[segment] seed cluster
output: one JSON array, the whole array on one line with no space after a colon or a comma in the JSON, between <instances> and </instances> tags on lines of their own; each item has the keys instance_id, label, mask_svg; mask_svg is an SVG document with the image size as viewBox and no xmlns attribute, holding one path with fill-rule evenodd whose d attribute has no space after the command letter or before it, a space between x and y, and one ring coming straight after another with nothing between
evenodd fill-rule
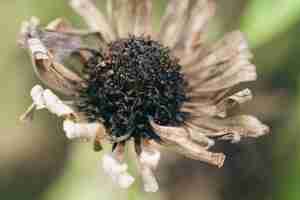
<instances>
[{"instance_id":1,"label":"seed cluster","mask_svg":"<svg viewBox=\"0 0 300 200\"><path fill-rule=\"evenodd\" d=\"M149 38L137 37L132 37L118 40L109 44L107 49L104 53L97 52L89 61L85 67L84 73L87 75L88 86L81 93L81 97L78 106L79 110L85 113L91 121L95 121L100 120L104 125L111 136L115 138L119 138L125 135L137 139L141 137L146 138L159 139L150 126L149 120L152 119L161 125L178 126L182 124L187 114L179 111L181 106L187 99L185 92L187 84L182 73L180 73L181 67L176 59L170 55L170 50Z\"/></svg>"}]
</instances>

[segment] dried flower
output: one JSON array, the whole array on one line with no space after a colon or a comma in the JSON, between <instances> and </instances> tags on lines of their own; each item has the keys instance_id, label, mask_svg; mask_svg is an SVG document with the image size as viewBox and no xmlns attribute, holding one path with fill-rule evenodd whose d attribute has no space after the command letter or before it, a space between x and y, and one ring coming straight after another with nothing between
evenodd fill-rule
<instances>
[{"instance_id":1,"label":"dried flower","mask_svg":"<svg viewBox=\"0 0 300 200\"><path fill-rule=\"evenodd\" d=\"M103 169L121 187L128 188L135 180L127 171L127 166L124 162L124 147L130 140L134 142L145 191L154 192L159 189L154 173L160 158L159 146L167 146L191 158L222 167L225 158L224 153L212 153L208 149L215 144L215 140L229 140L235 143L246 137L257 137L268 133L270 129L253 116L243 115L232 115L230 111L253 97L250 90L246 89L236 93L231 92L233 87L242 82L254 81L256 77L256 68L249 61L252 57L245 38L241 32L237 31L228 34L216 44L207 44L205 38L208 21L215 11L215 3L211 0L170 0L162 20L159 34L152 29L152 0L114 0L108 1L107 15L102 14L94 5L91 0L72 0L71 5L76 12L83 17L91 31L77 30L64 20L57 19L44 28L40 28L38 19L34 17L22 25L19 41L20 45L29 50L32 59L35 72L46 85L66 96L69 100L64 102L50 90L35 85L31 92L33 103L21 118L24 120L31 119L35 110L46 109L64 120L63 128L69 139L79 138L94 141L95 150L102 150L101 142L110 141L113 145L112 153L103 156ZM81 72L76 72L64 66L70 59L78 59L82 66Z\"/></svg>"}]
</instances>

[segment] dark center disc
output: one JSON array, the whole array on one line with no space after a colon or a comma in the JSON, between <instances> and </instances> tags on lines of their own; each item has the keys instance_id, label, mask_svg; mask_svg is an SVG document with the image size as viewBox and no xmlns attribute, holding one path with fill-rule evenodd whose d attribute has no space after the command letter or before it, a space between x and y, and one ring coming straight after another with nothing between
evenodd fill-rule
<instances>
[{"instance_id":1,"label":"dark center disc","mask_svg":"<svg viewBox=\"0 0 300 200\"><path fill-rule=\"evenodd\" d=\"M150 39L141 37L132 37L118 40L109 44L105 52L95 54L89 61L85 67L84 73L87 75L88 86L81 93L81 97L78 104L79 111L84 112L90 121L101 121L104 125L111 136L117 138L128 135L137 139L142 137L146 138L159 139L150 126L149 120L153 120L161 125L172 126L181 126L186 117L186 113L180 111L181 106L187 99L186 93L187 84L183 75L180 71L181 67L178 63L178 59L171 56L169 49Z\"/></svg>"}]
</instances>

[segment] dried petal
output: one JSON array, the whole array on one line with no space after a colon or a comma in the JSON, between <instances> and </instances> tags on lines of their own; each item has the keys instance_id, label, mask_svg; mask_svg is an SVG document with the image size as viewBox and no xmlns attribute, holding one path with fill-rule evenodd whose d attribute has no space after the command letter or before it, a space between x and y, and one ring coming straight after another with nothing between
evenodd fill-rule
<instances>
[{"instance_id":1,"label":"dried petal","mask_svg":"<svg viewBox=\"0 0 300 200\"><path fill-rule=\"evenodd\" d=\"M222 166L224 161L225 157L222 153L213 153L206 150L207 149L194 142L188 138L188 133L184 128L180 127L167 127L156 124L152 121L151 124L153 128L163 141L166 141L167 143L175 145L175 149L177 149L183 154L194 159L200 160L217 166L220 167Z\"/></svg>"},{"instance_id":2,"label":"dried petal","mask_svg":"<svg viewBox=\"0 0 300 200\"><path fill-rule=\"evenodd\" d=\"M251 54L248 48L246 40L240 32L234 32L226 36L223 40L222 40L210 49L207 54L203 55L197 64L193 64L192 66L185 69L185 73L189 76L190 80L190 87L195 88L194 92L199 93L204 93L221 90L232 87L237 84L244 82L256 80L256 67L249 62Z\"/></svg>"},{"instance_id":3,"label":"dried petal","mask_svg":"<svg viewBox=\"0 0 300 200\"><path fill-rule=\"evenodd\" d=\"M140 0L136 1L136 18L134 26L134 32L133 30L134 35L140 36L141 35L150 35L150 37L153 33L152 26L152 0Z\"/></svg>"},{"instance_id":4,"label":"dried petal","mask_svg":"<svg viewBox=\"0 0 300 200\"><path fill-rule=\"evenodd\" d=\"M28 49L32 58L33 66L34 64L34 69L36 73L42 81L50 87L63 93L67 95L75 95L80 88L84 85L84 81L76 74L55 61L53 56L48 50L45 45L40 38L40 32L37 26L37 21L32 19L23 25L27 27L21 27L20 42L22 46Z\"/></svg>"},{"instance_id":5,"label":"dried petal","mask_svg":"<svg viewBox=\"0 0 300 200\"><path fill-rule=\"evenodd\" d=\"M253 96L252 95L251 90L247 89L245 89L241 91L236 93L229 97L223 100L217 105L218 109L218 113L216 114L220 117L224 117L223 118L227 116L227 111L232 108L236 106L244 103L248 101L252 100Z\"/></svg>"},{"instance_id":6,"label":"dried petal","mask_svg":"<svg viewBox=\"0 0 300 200\"><path fill-rule=\"evenodd\" d=\"M101 33L107 42L114 40L116 38L115 34L104 15L99 11L91 0L71 0L70 3L71 7L81 16L82 16L92 31L96 31Z\"/></svg>"},{"instance_id":7,"label":"dried petal","mask_svg":"<svg viewBox=\"0 0 300 200\"><path fill-rule=\"evenodd\" d=\"M143 150L138 154L139 160L139 166L142 178L144 185L144 190L147 192L154 192L158 191L159 187L156 179L154 173L154 171L157 167L158 163L160 159L160 152L154 148L148 140L144 140L141 149Z\"/></svg>"},{"instance_id":8,"label":"dried petal","mask_svg":"<svg viewBox=\"0 0 300 200\"><path fill-rule=\"evenodd\" d=\"M191 53L195 48L199 44L203 43L204 39L206 39L203 35L205 34L206 28L210 18L214 16L216 8L215 2L212 0L197 0L191 12L191 16L187 28L183 29L188 32L186 32L184 38L185 36L186 41L185 41L187 53Z\"/></svg>"},{"instance_id":9,"label":"dried petal","mask_svg":"<svg viewBox=\"0 0 300 200\"><path fill-rule=\"evenodd\" d=\"M182 111L185 112L191 113L194 117L214 117L218 116L223 118L227 116L227 111L235 107L252 99L252 94L250 90L249 89L245 89L232 95L221 100L217 100L220 102L218 103L217 103L215 98L212 98L208 100L204 101L200 98L201 99L195 98L191 98L191 100L190 101L183 104Z\"/></svg>"},{"instance_id":10,"label":"dried petal","mask_svg":"<svg viewBox=\"0 0 300 200\"><path fill-rule=\"evenodd\" d=\"M55 114L60 117L61 116L65 116L70 115L74 113L73 109L61 101L51 90L47 89L43 92L44 102L45 100L45 106L51 113Z\"/></svg>"},{"instance_id":11,"label":"dried petal","mask_svg":"<svg viewBox=\"0 0 300 200\"><path fill-rule=\"evenodd\" d=\"M118 37L122 38L124 37L128 37L131 32L132 32L134 25L136 15L135 14L135 0L111 0L106 3L110 4L108 5L109 9L109 17L111 24L116 30Z\"/></svg>"},{"instance_id":12,"label":"dried petal","mask_svg":"<svg viewBox=\"0 0 300 200\"><path fill-rule=\"evenodd\" d=\"M184 32L184 26L186 25L188 17L189 4L189 0L170 0L168 4L165 14L162 19L161 25L161 29L159 33L157 38L164 44L170 48L172 49L180 39L182 32Z\"/></svg>"},{"instance_id":13,"label":"dried petal","mask_svg":"<svg viewBox=\"0 0 300 200\"><path fill-rule=\"evenodd\" d=\"M93 49L98 50L107 48L107 44L104 39L100 32L93 32L84 30L80 30L73 28L69 22L63 19L58 18L48 24L45 30L39 30L39 35L41 39L45 45L52 53L56 61L61 63L67 58L73 54L71 53L77 53L85 59L86 59L82 53L85 49Z\"/></svg>"},{"instance_id":14,"label":"dried petal","mask_svg":"<svg viewBox=\"0 0 300 200\"><path fill-rule=\"evenodd\" d=\"M189 122L197 127L199 131L200 131L208 137L216 137L219 139L227 140L231 140L234 142L238 142L241 138L252 137L256 138L269 133L269 128L258 120L258 119L252 116L246 115L241 115L223 119L221 118L199 118L195 117L190 119Z\"/></svg>"},{"instance_id":15,"label":"dried petal","mask_svg":"<svg viewBox=\"0 0 300 200\"><path fill-rule=\"evenodd\" d=\"M157 192L159 188L159 186L155 177L152 170L150 168L146 167L142 167L141 170L141 174L144 185L144 190L147 192Z\"/></svg>"},{"instance_id":16,"label":"dried petal","mask_svg":"<svg viewBox=\"0 0 300 200\"><path fill-rule=\"evenodd\" d=\"M42 109L46 107L45 102L44 95L43 97L44 89L39 85L37 85L32 88L30 93L33 101L36 106L36 109Z\"/></svg>"},{"instance_id":17,"label":"dried petal","mask_svg":"<svg viewBox=\"0 0 300 200\"><path fill-rule=\"evenodd\" d=\"M128 167L126 163L122 163L124 151L119 149L124 147L120 147L120 143L113 152L114 153L103 155L102 160L102 165L105 173L111 177L114 183L118 184L121 188L127 188L134 183L134 179L127 171Z\"/></svg>"},{"instance_id":18,"label":"dried petal","mask_svg":"<svg viewBox=\"0 0 300 200\"><path fill-rule=\"evenodd\" d=\"M195 1L190 1L190 8L189 17L187 21L184 26L183 31L180 37L177 42L177 44L173 51L179 51L180 55L183 57L190 57L190 54L193 54L196 48L197 48L205 41L207 33L207 26L209 21L212 16L214 16L216 8L215 2L212 0L199 0Z\"/></svg>"},{"instance_id":19,"label":"dried petal","mask_svg":"<svg viewBox=\"0 0 300 200\"><path fill-rule=\"evenodd\" d=\"M75 123L74 121L67 119L63 122L63 128L66 133L67 138L72 139L78 138L83 139L91 140L96 138L97 133L103 131L103 127L100 123L96 122L90 123Z\"/></svg>"}]
</instances>

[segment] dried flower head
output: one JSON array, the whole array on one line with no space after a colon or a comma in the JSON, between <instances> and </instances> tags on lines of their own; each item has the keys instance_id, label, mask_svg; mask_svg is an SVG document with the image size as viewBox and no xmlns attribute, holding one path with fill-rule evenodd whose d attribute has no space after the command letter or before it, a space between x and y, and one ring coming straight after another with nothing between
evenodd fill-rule
<instances>
[{"instance_id":1,"label":"dried flower head","mask_svg":"<svg viewBox=\"0 0 300 200\"><path fill-rule=\"evenodd\" d=\"M62 100L51 91L38 85L32 88L31 93L33 103L22 117L23 121L32 118L34 110L46 109L64 120L63 127L67 137L71 139L80 138L94 141L94 148L97 152L102 149L101 143L106 140L113 144L112 153L103 156L103 169L121 187L128 188L135 180L127 171L127 166L124 162L124 148L130 141L134 142L145 191L153 192L159 190L154 174L160 158L159 146L167 146L191 158L222 167L225 157L223 153L210 152L209 148L213 146L216 140L226 140L237 142L246 137L259 137L269 132L269 128L252 116L244 115L233 115L230 111L245 102L251 100L252 94L248 88L236 93L232 92L232 88L242 82L254 81L256 77L256 67L250 63L251 55L245 38L241 32L237 31L228 34L214 45L205 42L208 20L215 12L215 3L211 0L170 0L162 20L160 30L157 34L152 28L152 0L107 0L107 15L102 14L95 6L91 0L71 0L71 6L89 25L90 31L77 30L64 20L58 19L52 22L45 28L40 28L38 19L33 18L23 23L19 40L20 45L29 50L36 74L49 87L63 94L68 101ZM80 72L65 67L65 63L73 63L78 60L82 67Z\"/></svg>"}]
</instances>

